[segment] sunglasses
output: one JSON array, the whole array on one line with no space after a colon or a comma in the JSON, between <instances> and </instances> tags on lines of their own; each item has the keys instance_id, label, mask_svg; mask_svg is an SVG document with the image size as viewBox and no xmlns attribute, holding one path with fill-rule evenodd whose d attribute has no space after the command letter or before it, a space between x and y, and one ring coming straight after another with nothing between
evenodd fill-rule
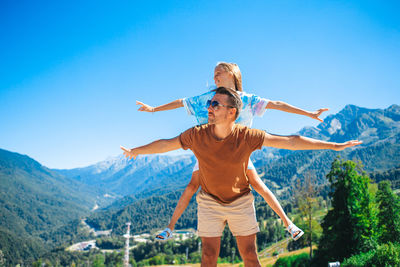
<instances>
[{"instance_id":1,"label":"sunglasses","mask_svg":"<svg viewBox=\"0 0 400 267\"><path fill-rule=\"evenodd\" d=\"M211 106L214 110L218 110L219 105L220 106L225 107L234 108L233 106L220 104L219 102L214 100L214 101L209 100L206 102L206 106L207 108Z\"/></svg>"}]
</instances>

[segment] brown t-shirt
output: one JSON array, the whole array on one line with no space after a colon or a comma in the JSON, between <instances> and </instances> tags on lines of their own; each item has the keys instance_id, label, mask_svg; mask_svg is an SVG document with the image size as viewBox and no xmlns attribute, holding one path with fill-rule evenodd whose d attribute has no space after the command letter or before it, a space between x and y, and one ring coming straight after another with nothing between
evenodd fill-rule
<instances>
[{"instance_id":1,"label":"brown t-shirt","mask_svg":"<svg viewBox=\"0 0 400 267\"><path fill-rule=\"evenodd\" d=\"M264 131L250 128L236 124L231 134L224 139L219 141L211 134L211 130L215 125L205 124L188 129L179 136L180 141L183 149L191 149L199 161L200 183L203 190L219 202L225 204L230 203L249 192L250 188L246 172L249 158L252 152L257 149L261 149L264 141L265 135Z\"/></svg>"}]
</instances>

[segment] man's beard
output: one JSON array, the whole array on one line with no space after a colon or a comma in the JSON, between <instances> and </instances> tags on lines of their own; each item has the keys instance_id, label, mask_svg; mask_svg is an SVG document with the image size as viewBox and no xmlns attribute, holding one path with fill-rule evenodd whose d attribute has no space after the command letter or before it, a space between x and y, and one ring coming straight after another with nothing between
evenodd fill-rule
<instances>
[{"instance_id":1,"label":"man's beard","mask_svg":"<svg viewBox=\"0 0 400 267\"><path fill-rule=\"evenodd\" d=\"M223 122L227 120L228 120L228 116L226 113L225 116L222 118L220 115L218 119L215 115L216 114L212 114L212 116L209 115L208 118L208 124L216 124L217 122L221 123L219 122Z\"/></svg>"},{"instance_id":2,"label":"man's beard","mask_svg":"<svg viewBox=\"0 0 400 267\"><path fill-rule=\"evenodd\" d=\"M211 117L209 113L208 118L208 124L215 124L216 118L215 119L215 114L210 114L212 115Z\"/></svg>"}]
</instances>

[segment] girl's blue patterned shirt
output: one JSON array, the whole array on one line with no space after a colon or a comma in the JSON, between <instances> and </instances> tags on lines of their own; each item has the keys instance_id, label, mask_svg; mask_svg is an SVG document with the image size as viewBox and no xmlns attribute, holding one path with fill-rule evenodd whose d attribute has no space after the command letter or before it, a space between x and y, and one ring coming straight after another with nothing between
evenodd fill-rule
<instances>
[{"instance_id":1,"label":"girl's blue patterned shirt","mask_svg":"<svg viewBox=\"0 0 400 267\"><path fill-rule=\"evenodd\" d=\"M237 117L236 123L249 127L251 127L253 120L254 116L263 116L264 113L269 100L255 95L239 91L237 91L241 98L243 106L238 118ZM215 94L215 91L210 91L201 95L183 99L183 104L187 111L189 115L193 115L196 119L198 124L203 124L208 123L208 110L206 104L209 99L210 101Z\"/></svg>"}]
</instances>

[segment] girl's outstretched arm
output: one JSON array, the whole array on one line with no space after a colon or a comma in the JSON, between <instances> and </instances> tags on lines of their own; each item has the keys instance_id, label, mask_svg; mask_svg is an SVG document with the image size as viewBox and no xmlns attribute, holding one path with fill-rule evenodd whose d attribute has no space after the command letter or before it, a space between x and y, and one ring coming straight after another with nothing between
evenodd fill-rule
<instances>
[{"instance_id":1,"label":"girl's outstretched arm","mask_svg":"<svg viewBox=\"0 0 400 267\"><path fill-rule=\"evenodd\" d=\"M324 112L330 109L326 108L322 108L318 110L314 111L307 111L296 107L281 101L269 101L266 107L266 109L273 109L287 112L306 116L310 117L310 118L318 120L318 121L322 122L324 121L318 117Z\"/></svg>"},{"instance_id":2,"label":"girl's outstretched arm","mask_svg":"<svg viewBox=\"0 0 400 267\"><path fill-rule=\"evenodd\" d=\"M139 101L136 101L136 105L140 105L140 107L138 110L138 111L151 112L163 111L175 109L185 106L183 104L183 100L181 99L179 99L160 106L154 107L150 106Z\"/></svg>"}]
</instances>

